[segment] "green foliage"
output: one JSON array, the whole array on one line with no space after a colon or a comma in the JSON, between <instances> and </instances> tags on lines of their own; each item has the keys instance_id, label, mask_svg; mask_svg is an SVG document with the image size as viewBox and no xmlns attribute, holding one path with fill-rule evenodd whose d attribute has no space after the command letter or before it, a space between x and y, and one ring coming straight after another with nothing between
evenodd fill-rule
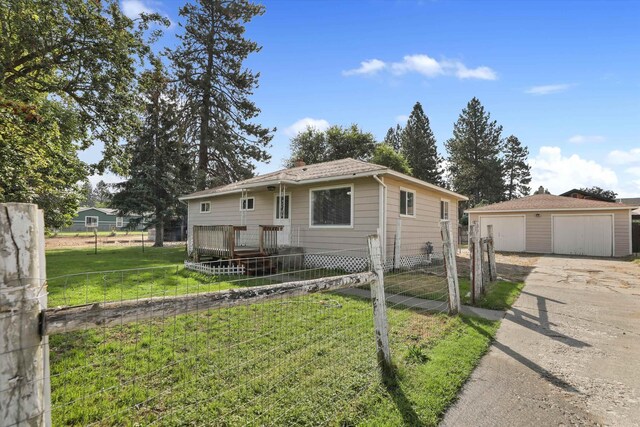
<instances>
[{"instance_id":1,"label":"green foliage","mask_svg":"<svg viewBox=\"0 0 640 427\"><path fill-rule=\"evenodd\" d=\"M112 197L111 206L118 209L122 215L138 215L148 223L156 225L156 233L155 246L162 246L164 226L172 218L186 214L183 204L177 198L190 190L191 174L191 165L188 151L180 132L177 101L179 97L178 92L169 83L169 78L164 70L160 61L154 61L154 69L143 73L141 77L142 101L144 110L142 127L137 137L128 143L127 150L131 158L131 172L128 180L117 185L118 192Z\"/></svg>"},{"instance_id":2,"label":"green foliage","mask_svg":"<svg viewBox=\"0 0 640 427\"><path fill-rule=\"evenodd\" d=\"M506 199L509 200L529 195L531 189L528 185L531 181L531 176L530 167L527 162L529 153L527 147L522 145L516 136L511 135L506 140L504 146L504 156L503 161L505 185L506 185Z\"/></svg>"},{"instance_id":3,"label":"green foliage","mask_svg":"<svg viewBox=\"0 0 640 427\"><path fill-rule=\"evenodd\" d=\"M525 285L523 282L499 281L489 284L485 293L476 304L476 306L489 309L500 310L508 310L516 301ZM470 289L470 282L468 278L459 278L460 291L462 304L471 304Z\"/></svg>"},{"instance_id":4,"label":"green foliage","mask_svg":"<svg viewBox=\"0 0 640 427\"><path fill-rule=\"evenodd\" d=\"M334 125L323 131L312 128L308 128L291 139L291 156L286 163L290 168L298 158L308 164L312 164L348 158L352 158L367 161L371 158L377 145L374 136L370 133L362 131L355 123L348 127Z\"/></svg>"},{"instance_id":5,"label":"green foliage","mask_svg":"<svg viewBox=\"0 0 640 427\"><path fill-rule=\"evenodd\" d=\"M78 136L77 115L56 102L51 101L40 95L31 103L7 100L0 95L0 203L11 202L36 203L45 212L45 225L49 228L59 228L69 224L78 206L79 188L76 183L86 177L86 167L77 157L77 146L74 142Z\"/></svg>"},{"instance_id":6,"label":"green foliage","mask_svg":"<svg viewBox=\"0 0 640 427\"><path fill-rule=\"evenodd\" d=\"M398 123L394 129L394 127L390 127L387 132L383 141L386 144L390 145L396 152L400 152L402 148L402 133L403 129Z\"/></svg>"},{"instance_id":7,"label":"green foliage","mask_svg":"<svg viewBox=\"0 0 640 427\"><path fill-rule=\"evenodd\" d=\"M592 186L594 187L590 187L580 188L580 190L593 194L597 196L603 197L612 201L616 201L617 193L612 190L605 190L597 186Z\"/></svg>"},{"instance_id":8,"label":"green foliage","mask_svg":"<svg viewBox=\"0 0 640 427\"><path fill-rule=\"evenodd\" d=\"M179 13L184 21L184 30L178 37L180 44L167 52L172 62L179 85L180 94L185 102L183 113L185 132L193 146L197 160L196 186L198 190L227 183L252 176L255 167L253 161L267 161L270 157L265 149L273 137L272 131L254 122L261 110L248 98L257 87L259 74L242 67L249 55L260 50L258 44L244 37L245 29L244 25L265 11L264 6L252 3L246 0L229 1L217 0L196 0L181 7Z\"/></svg>"},{"instance_id":9,"label":"green foliage","mask_svg":"<svg viewBox=\"0 0 640 427\"><path fill-rule=\"evenodd\" d=\"M486 112L478 99L474 97L463 110L454 126L453 135L445 144L449 154L449 170L455 191L470 197L470 206L474 206L482 200L492 203L503 201L505 192L505 184L503 178L503 172L504 168L501 156L503 144L501 138L502 127L490 119L490 114Z\"/></svg>"},{"instance_id":10,"label":"green foliage","mask_svg":"<svg viewBox=\"0 0 640 427\"><path fill-rule=\"evenodd\" d=\"M401 134L402 151L408 162L413 172L413 176L424 181L441 186L444 184L442 177L442 157L438 154L435 137L430 127L429 119L424 112L420 103L416 102L410 115L406 125Z\"/></svg>"},{"instance_id":11,"label":"green foliage","mask_svg":"<svg viewBox=\"0 0 640 427\"><path fill-rule=\"evenodd\" d=\"M381 143L376 146L370 162L388 167L393 170L409 175L411 175L412 171L405 157L391 146L386 143Z\"/></svg>"},{"instance_id":12,"label":"green foliage","mask_svg":"<svg viewBox=\"0 0 640 427\"><path fill-rule=\"evenodd\" d=\"M65 130L72 133L72 141L78 141L84 149L96 141L104 142L104 158L98 166L101 171L108 166L118 173L126 169L126 159L122 154L119 142L122 137L131 134L137 124L135 105L136 63L147 54L148 48L143 39L143 34L151 21L163 21L158 15L145 16L136 22L126 17L121 11L118 0L57 0L43 1L21 0L0 0L0 94L6 99L35 104L41 104L43 97L57 106L55 113L57 122L66 121Z\"/></svg>"}]
</instances>

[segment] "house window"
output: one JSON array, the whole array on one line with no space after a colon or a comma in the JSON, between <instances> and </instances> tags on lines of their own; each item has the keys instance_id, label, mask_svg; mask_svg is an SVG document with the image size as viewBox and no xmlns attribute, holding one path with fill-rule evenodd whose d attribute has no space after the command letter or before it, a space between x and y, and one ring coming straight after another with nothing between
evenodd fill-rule
<instances>
[{"instance_id":1,"label":"house window","mask_svg":"<svg viewBox=\"0 0 640 427\"><path fill-rule=\"evenodd\" d=\"M285 195L284 197L276 196L276 203L275 207L276 211L275 216L276 219L289 219L290 211L290 199L289 195Z\"/></svg>"},{"instance_id":2,"label":"house window","mask_svg":"<svg viewBox=\"0 0 640 427\"><path fill-rule=\"evenodd\" d=\"M407 190L400 190L400 214L408 216L415 216L415 192Z\"/></svg>"},{"instance_id":3,"label":"house window","mask_svg":"<svg viewBox=\"0 0 640 427\"><path fill-rule=\"evenodd\" d=\"M252 196L251 198L241 198L240 201L240 210L243 211L253 211L254 209L255 200Z\"/></svg>"},{"instance_id":4,"label":"house window","mask_svg":"<svg viewBox=\"0 0 640 427\"><path fill-rule=\"evenodd\" d=\"M441 200L440 206L441 208L441 213L440 218L444 220L448 220L449 218L449 201L445 200Z\"/></svg>"},{"instance_id":5,"label":"house window","mask_svg":"<svg viewBox=\"0 0 640 427\"><path fill-rule=\"evenodd\" d=\"M200 213L207 213L211 211L211 203L209 202L201 202L200 205Z\"/></svg>"},{"instance_id":6,"label":"house window","mask_svg":"<svg viewBox=\"0 0 640 427\"><path fill-rule=\"evenodd\" d=\"M351 185L346 187L335 187L310 190L310 226L322 227L322 226L345 227L351 227L353 224L353 189Z\"/></svg>"},{"instance_id":7,"label":"house window","mask_svg":"<svg viewBox=\"0 0 640 427\"><path fill-rule=\"evenodd\" d=\"M98 216L86 216L85 219L85 227L98 227L99 221L99 220Z\"/></svg>"},{"instance_id":8,"label":"house window","mask_svg":"<svg viewBox=\"0 0 640 427\"><path fill-rule=\"evenodd\" d=\"M124 224L123 217L116 217L116 227L118 228L122 228Z\"/></svg>"}]
</instances>

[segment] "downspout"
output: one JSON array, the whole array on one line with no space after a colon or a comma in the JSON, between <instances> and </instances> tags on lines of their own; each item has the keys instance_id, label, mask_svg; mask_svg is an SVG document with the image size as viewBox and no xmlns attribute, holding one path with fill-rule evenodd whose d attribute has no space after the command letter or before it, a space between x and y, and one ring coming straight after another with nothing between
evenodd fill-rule
<instances>
[{"instance_id":1,"label":"downspout","mask_svg":"<svg viewBox=\"0 0 640 427\"><path fill-rule=\"evenodd\" d=\"M386 243L387 239L386 232L387 204L386 202L387 198L387 187L382 179L377 175L373 175L373 177L379 184L379 227L381 236L380 237L382 253L383 263L386 263Z\"/></svg>"}]
</instances>

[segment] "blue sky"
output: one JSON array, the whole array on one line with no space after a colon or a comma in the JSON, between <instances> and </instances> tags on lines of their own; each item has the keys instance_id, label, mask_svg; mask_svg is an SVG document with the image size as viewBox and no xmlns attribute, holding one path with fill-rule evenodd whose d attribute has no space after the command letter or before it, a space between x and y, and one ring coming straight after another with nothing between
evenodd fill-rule
<instances>
[{"instance_id":1,"label":"blue sky","mask_svg":"<svg viewBox=\"0 0 640 427\"><path fill-rule=\"evenodd\" d=\"M332 124L348 125L355 123L381 140L389 127L405 120L415 102L420 101L429 117L442 154L460 110L475 95L504 129L504 137L513 134L529 147L534 186L545 185L555 194L574 187L597 185L615 190L623 196L640 196L640 26L636 23L640 12L640 1L405 1L265 0L266 13L247 25L247 35L264 47L245 63L250 69L261 72L260 87L252 98L263 111L258 120L264 125L278 128L271 147L272 162L258 165L260 174L280 168L289 151L289 138L307 123L322 128ZM131 15L151 9L167 15L174 23L157 47L176 44L179 2L148 0L122 0L123 8ZM99 147L81 155L90 161L99 155Z\"/></svg>"}]
</instances>

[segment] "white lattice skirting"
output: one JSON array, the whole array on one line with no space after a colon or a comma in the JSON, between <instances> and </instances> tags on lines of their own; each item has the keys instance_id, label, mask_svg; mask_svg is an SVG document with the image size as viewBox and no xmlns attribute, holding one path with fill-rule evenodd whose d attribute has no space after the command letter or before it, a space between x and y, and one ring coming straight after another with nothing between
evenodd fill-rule
<instances>
[{"instance_id":1,"label":"white lattice skirting","mask_svg":"<svg viewBox=\"0 0 640 427\"><path fill-rule=\"evenodd\" d=\"M213 275L241 275L245 274L245 267L241 265L218 266L214 266L209 263L198 263L187 261L185 261L184 264L185 269L195 271L206 274Z\"/></svg>"},{"instance_id":2,"label":"white lattice skirting","mask_svg":"<svg viewBox=\"0 0 640 427\"><path fill-rule=\"evenodd\" d=\"M316 254L304 254L304 260L305 268L322 268L342 270L348 273L365 271L368 265L368 261L365 257Z\"/></svg>"},{"instance_id":3,"label":"white lattice skirting","mask_svg":"<svg viewBox=\"0 0 640 427\"><path fill-rule=\"evenodd\" d=\"M419 254L415 255L400 256L398 263L394 263L394 259L389 259L387 262L387 267L391 267L405 269L410 269L418 267L430 265L432 261L432 256L429 254Z\"/></svg>"}]
</instances>

